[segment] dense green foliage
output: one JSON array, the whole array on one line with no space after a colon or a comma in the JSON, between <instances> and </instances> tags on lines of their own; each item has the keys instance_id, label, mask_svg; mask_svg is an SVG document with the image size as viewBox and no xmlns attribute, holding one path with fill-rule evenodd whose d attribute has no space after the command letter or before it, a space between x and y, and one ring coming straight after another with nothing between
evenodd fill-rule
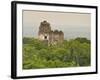
<instances>
[{"instance_id":1,"label":"dense green foliage","mask_svg":"<svg viewBox=\"0 0 100 80\"><path fill-rule=\"evenodd\" d=\"M90 40L88 40L85 38L77 38L73 40L68 40L70 41L64 40L65 41L61 44L60 44L48 46L42 42L37 39L31 38L23 38L23 69L41 68L53 68L57 67L55 68L60 67L60 68L63 67L70 67L85 66L90 66Z\"/></svg>"}]
</instances>

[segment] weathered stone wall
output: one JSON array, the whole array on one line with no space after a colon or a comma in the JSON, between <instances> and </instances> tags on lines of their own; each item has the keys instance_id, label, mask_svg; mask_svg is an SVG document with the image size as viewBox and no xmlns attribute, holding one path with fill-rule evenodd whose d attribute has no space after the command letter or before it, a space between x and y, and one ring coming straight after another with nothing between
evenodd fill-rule
<instances>
[{"instance_id":1,"label":"weathered stone wall","mask_svg":"<svg viewBox=\"0 0 100 80\"><path fill-rule=\"evenodd\" d=\"M56 30L52 31L51 28L50 24L46 21L44 21L40 23L39 31L38 34L39 40L43 40L47 42L49 44L53 44L62 43L64 39L64 33L61 31Z\"/></svg>"}]
</instances>

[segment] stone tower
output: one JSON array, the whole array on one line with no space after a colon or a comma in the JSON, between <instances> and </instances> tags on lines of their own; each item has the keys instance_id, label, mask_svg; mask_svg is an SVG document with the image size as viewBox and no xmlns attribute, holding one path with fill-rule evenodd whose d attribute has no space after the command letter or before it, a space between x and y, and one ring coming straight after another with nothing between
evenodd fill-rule
<instances>
[{"instance_id":1,"label":"stone tower","mask_svg":"<svg viewBox=\"0 0 100 80\"><path fill-rule=\"evenodd\" d=\"M50 24L46 21L44 21L40 23L38 35L39 36L39 40L49 40L49 34L51 30Z\"/></svg>"},{"instance_id":2,"label":"stone tower","mask_svg":"<svg viewBox=\"0 0 100 80\"><path fill-rule=\"evenodd\" d=\"M62 43L64 39L64 35L62 31L54 30L55 31L51 30L50 22L49 24L47 21L44 21L40 23L38 35L39 40L41 40L48 44L53 44Z\"/></svg>"}]
</instances>

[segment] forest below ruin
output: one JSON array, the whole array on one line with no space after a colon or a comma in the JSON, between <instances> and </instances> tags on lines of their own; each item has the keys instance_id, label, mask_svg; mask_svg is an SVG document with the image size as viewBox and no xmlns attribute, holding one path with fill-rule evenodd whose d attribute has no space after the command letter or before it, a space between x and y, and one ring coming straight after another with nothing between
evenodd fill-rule
<instances>
[{"instance_id":1,"label":"forest below ruin","mask_svg":"<svg viewBox=\"0 0 100 80\"><path fill-rule=\"evenodd\" d=\"M37 39L33 38L29 38L25 37L23 39L23 69L32 69L47 68L56 68L71 67L89 66L92 64L90 64L91 62L91 47L90 43L91 44L90 40L89 40L85 38L79 38L68 40L64 40L62 44L59 44L47 46L47 45Z\"/></svg>"}]
</instances>

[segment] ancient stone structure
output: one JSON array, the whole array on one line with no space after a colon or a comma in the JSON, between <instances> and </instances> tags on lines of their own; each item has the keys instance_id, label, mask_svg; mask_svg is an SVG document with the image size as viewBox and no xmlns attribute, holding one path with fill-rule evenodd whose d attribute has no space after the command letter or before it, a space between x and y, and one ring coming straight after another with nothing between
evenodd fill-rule
<instances>
[{"instance_id":1,"label":"ancient stone structure","mask_svg":"<svg viewBox=\"0 0 100 80\"><path fill-rule=\"evenodd\" d=\"M39 40L41 40L48 44L52 44L53 46L53 44L62 43L64 39L64 33L62 31L54 30L55 31L51 30L50 22L49 24L47 21L44 21L40 23L38 35Z\"/></svg>"}]
</instances>

